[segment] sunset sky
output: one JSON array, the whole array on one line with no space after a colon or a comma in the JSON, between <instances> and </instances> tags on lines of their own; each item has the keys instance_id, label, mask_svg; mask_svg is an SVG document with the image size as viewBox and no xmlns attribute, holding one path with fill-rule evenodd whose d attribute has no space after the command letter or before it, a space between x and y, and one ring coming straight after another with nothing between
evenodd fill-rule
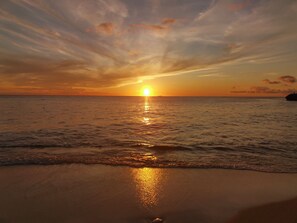
<instances>
[{"instance_id":1,"label":"sunset sky","mask_svg":"<svg viewBox=\"0 0 297 223\"><path fill-rule=\"evenodd\" d=\"M140 95L144 87L150 87L152 95L243 96L282 96L297 89L297 0L291 0L87 0L0 0L0 94L83 95Z\"/></svg>"}]
</instances>

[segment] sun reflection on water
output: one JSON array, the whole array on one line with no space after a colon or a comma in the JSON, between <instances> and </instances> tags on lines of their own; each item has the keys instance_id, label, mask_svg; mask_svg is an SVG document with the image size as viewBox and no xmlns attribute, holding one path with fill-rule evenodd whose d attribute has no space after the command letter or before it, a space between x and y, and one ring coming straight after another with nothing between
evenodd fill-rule
<instances>
[{"instance_id":1,"label":"sun reflection on water","mask_svg":"<svg viewBox=\"0 0 297 223\"><path fill-rule=\"evenodd\" d=\"M146 125L150 125L150 118L146 117L143 117L143 121Z\"/></svg>"},{"instance_id":2,"label":"sun reflection on water","mask_svg":"<svg viewBox=\"0 0 297 223\"><path fill-rule=\"evenodd\" d=\"M145 125L150 125L151 123L151 119L148 117L150 110L149 98L147 97L145 97L144 108L144 115L143 120L142 120Z\"/></svg>"},{"instance_id":3,"label":"sun reflection on water","mask_svg":"<svg viewBox=\"0 0 297 223\"><path fill-rule=\"evenodd\" d=\"M147 113L149 112L150 108L149 98L147 97L146 96L144 103L144 112Z\"/></svg>"},{"instance_id":4,"label":"sun reflection on water","mask_svg":"<svg viewBox=\"0 0 297 223\"><path fill-rule=\"evenodd\" d=\"M158 203L160 198L160 194L163 180L162 177L162 170L160 169L148 168L141 168L137 169L133 169L132 172L133 178L135 182L138 196L140 201L144 206L148 208L156 206Z\"/></svg>"}]
</instances>

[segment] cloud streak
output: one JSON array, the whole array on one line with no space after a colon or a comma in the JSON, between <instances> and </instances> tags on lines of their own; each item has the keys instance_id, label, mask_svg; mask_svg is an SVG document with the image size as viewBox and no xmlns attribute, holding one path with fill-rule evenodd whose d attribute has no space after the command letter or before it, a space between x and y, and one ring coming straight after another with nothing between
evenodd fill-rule
<instances>
[{"instance_id":1,"label":"cloud streak","mask_svg":"<svg viewBox=\"0 0 297 223\"><path fill-rule=\"evenodd\" d=\"M231 93L236 94L276 94L280 95L287 94L294 92L296 92L296 89L291 86L289 87L291 88L288 88L287 87L289 83L291 85L297 82L297 79L293 76L288 75L284 75L284 76L277 77L279 81L274 80L266 79L263 80L263 83L270 85L278 85L278 88L273 88L265 86L253 86L248 90L236 90L236 88L231 91ZM281 88L281 84L287 88L285 88Z\"/></svg>"},{"instance_id":2,"label":"cloud streak","mask_svg":"<svg viewBox=\"0 0 297 223\"><path fill-rule=\"evenodd\" d=\"M279 77L279 81L280 80L283 82L290 84L296 83L297 81L297 80L294 76L287 75Z\"/></svg>"},{"instance_id":3,"label":"cloud streak","mask_svg":"<svg viewBox=\"0 0 297 223\"><path fill-rule=\"evenodd\" d=\"M297 58L295 42L297 35L296 31L297 21L296 1L291 0L279 1L256 1L252 0L234 1L227 0L217 1L210 0L202 1L186 0L181 2L169 0L144 0L141 4L131 0L91 0L87 1L71 0L52 1L44 0L9 0L0 2L0 93L4 93L10 89L21 92L25 89L43 92L59 91L63 88L70 90L76 88L75 92L104 92L105 88L117 87L136 83L140 80L151 79L168 76L185 75L190 72L197 72L215 68L219 73L229 66L251 63L260 65L292 60ZM293 76L286 75L275 81L268 78L263 79L264 84L276 85L281 83L293 85L296 81Z\"/></svg>"},{"instance_id":4,"label":"cloud streak","mask_svg":"<svg viewBox=\"0 0 297 223\"><path fill-rule=\"evenodd\" d=\"M231 93L238 94L260 94L277 95L282 95L289 94L293 92L296 92L296 89L293 88L289 89L275 89L267 87L259 86L254 86L247 90L240 90L236 91L236 90L231 91Z\"/></svg>"},{"instance_id":5,"label":"cloud streak","mask_svg":"<svg viewBox=\"0 0 297 223\"><path fill-rule=\"evenodd\" d=\"M263 81L264 83L274 85L282 83L279 81L273 81L268 79L264 79Z\"/></svg>"},{"instance_id":6,"label":"cloud streak","mask_svg":"<svg viewBox=\"0 0 297 223\"><path fill-rule=\"evenodd\" d=\"M105 22L103 23L102 23L93 28L89 28L85 31L89 32L93 32L100 33L104 35L110 35L114 34L115 30L115 25L113 23L109 22Z\"/></svg>"}]
</instances>

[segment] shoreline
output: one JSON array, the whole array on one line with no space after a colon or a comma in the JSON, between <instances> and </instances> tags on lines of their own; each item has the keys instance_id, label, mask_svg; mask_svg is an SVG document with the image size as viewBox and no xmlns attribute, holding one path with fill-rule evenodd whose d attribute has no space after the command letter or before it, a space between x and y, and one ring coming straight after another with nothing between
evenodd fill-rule
<instances>
[{"instance_id":1,"label":"shoreline","mask_svg":"<svg viewBox=\"0 0 297 223\"><path fill-rule=\"evenodd\" d=\"M72 164L66 165L54 165L4 166L0 167L0 222L104 222L108 223L127 222L151 222L155 217L160 217L168 223L189 222L222 223L227 222L243 210L254 207L287 200L297 197L297 174L291 173L270 173L246 170L178 168L136 168L119 166Z\"/></svg>"},{"instance_id":2,"label":"shoreline","mask_svg":"<svg viewBox=\"0 0 297 223\"><path fill-rule=\"evenodd\" d=\"M76 163L68 162L70 163L65 162L61 163L57 162L58 163L32 163L24 164L26 163L16 164L4 164L0 165L0 168L5 167L36 167L41 166L45 167L56 166L71 166L75 165L84 166L102 166L116 168L124 168L141 169L145 168L154 169L166 169L171 170L169 169L184 170L216 170L237 171L243 171L259 173L276 174L296 174L297 176L297 172L283 171L284 172L278 171L271 171L250 169L244 168L239 168L217 167L206 167L196 166L198 167L192 166L147 166L143 165L136 166L138 165L132 166L134 165L120 164L98 163L92 163L74 162Z\"/></svg>"}]
</instances>

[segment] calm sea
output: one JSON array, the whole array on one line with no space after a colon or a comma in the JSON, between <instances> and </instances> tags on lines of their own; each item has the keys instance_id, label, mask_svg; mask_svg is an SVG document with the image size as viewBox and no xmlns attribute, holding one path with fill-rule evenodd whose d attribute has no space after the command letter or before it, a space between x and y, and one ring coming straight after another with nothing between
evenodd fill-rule
<instances>
[{"instance_id":1,"label":"calm sea","mask_svg":"<svg viewBox=\"0 0 297 223\"><path fill-rule=\"evenodd\" d=\"M140 97L90 97L0 96L0 165L28 165L35 164L39 165L81 163L86 164L126 165L136 167L176 167L245 169L272 172L297 172L297 102L286 102L283 98L226 98L204 97L151 97L147 99Z\"/></svg>"}]
</instances>

